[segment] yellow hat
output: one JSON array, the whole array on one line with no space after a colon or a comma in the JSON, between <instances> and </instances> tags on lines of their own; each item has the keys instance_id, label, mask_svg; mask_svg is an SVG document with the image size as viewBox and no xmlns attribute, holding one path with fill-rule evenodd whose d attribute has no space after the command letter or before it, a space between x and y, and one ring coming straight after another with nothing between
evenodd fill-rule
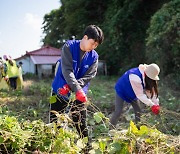
<instances>
[{"instance_id":1,"label":"yellow hat","mask_svg":"<svg viewBox=\"0 0 180 154\"><path fill-rule=\"evenodd\" d=\"M149 65L148 64L145 70L145 73L150 79L155 80L159 80L159 76L158 76L160 72L160 69L158 65L153 63Z\"/></svg>"}]
</instances>

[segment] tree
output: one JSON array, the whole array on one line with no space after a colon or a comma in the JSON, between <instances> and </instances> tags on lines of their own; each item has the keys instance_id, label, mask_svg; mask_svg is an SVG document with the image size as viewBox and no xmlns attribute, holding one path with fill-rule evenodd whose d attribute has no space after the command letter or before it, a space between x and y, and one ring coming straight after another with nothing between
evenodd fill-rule
<instances>
[{"instance_id":1,"label":"tree","mask_svg":"<svg viewBox=\"0 0 180 154\"><path fill-rule=\"evenodd\" d=\"M52 11L50 14L45 15L44 22L44 30L45 36L43 40L44 44L49 44L55 47L61 47L63 42L64 41L74 36L78 39L82 39L82 33L85 27L91 24L95 24L100 27L101 27L104 32L105 38L104 43L99 47L97 49L101 59L106 60L108 68L109 75L113 75L122 74L126 70L132 67L134 67L141 63L145 63L147 62L145 50L146 46L145 39L148 37L146 32L149 27L150 20L153 14L165 3L171 0L155 0L152 4L152 1L148 0L105 0L107 1L101 0L61 0L61 7L57 10Z\"/></svg>"},{"instance_id":2,"label":"tree","mask_svg":"<svg viewBox=\"0 0 180 154\"><path fill-rule=\"evenodd\" d=\"M156 3L152 3L152 1L144 0L133 0L135 1L127 0L113 0L108 4L108 8L105 14L105 19L103 23L103 26L105 34L105 40L104 44L100 48L100 56L107 61L109 69L110 74L122 74L126 70L132 67L134 67L141 63L146 63L145 52L145 45L146 31L149 26L149 21L151 17L164 2L165 1L156 0Z\"/></svg>"},{"instance_id":3,"label":"tree","mask_svg":"<svg viewBox=\"0 0 180 154\"><path fill-rule=\"evenodd\" d=\"M64 30L65 24L64 19L63 8L60 8L56 10L52 10L48 15L47 13L44 17L43 28L43 32L45 35L45 36L42 40L42 41L44 44L45 45L50 45L54 47L60 48L63 43L64 43L64 39L66 38L64 34Z\"/></svg>"},{"instance_id":4,"label":"tree","mask_svg":"<svg viewBox=\"0 0 180 154\"><path fill-rule=\"evenodd\" d=\"M151 20L149 29L147 31L148 36L147 39L147 44L146 42L147 48L146 55L149 61L158 63L160 65L161 71L163 75L167 75L172 73L177 75L177 78L180 74L180 33L179 29L180 25L180 1L178 0L173 0L168 3L163 5L163 7L154 14Z\"/></svg>"},{"instance_id":5,"label":"tree","mask_svg":"<svg viewBox=\"0 0 180 154\"><path fill-rule=\"evenodd\" d=\"M51 11L51 13L44 16L44 24L43 31L45 35L45 36L42 41L45 44L53 45L55 47L60 47L65 40L69 39L73 36L77 37L75 38L77 39L81 39L83 34L84 33L82 33L86 26L93 24L100 25L97 23L101 23L103 20L102 16L103 16L106 7L106 3L103 2L103 0L99 0L98 2L94 0L75 0L77 1L71 0L61 0L61 6L59 9Z\"/></svg>"}]
</instances>

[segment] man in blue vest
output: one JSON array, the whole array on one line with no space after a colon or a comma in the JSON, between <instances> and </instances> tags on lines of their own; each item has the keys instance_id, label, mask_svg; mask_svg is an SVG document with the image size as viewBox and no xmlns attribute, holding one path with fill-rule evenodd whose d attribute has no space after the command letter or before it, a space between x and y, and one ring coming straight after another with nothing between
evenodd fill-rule
<instances>
[{"instance_id":1,"label":"man in blue vest","mask_svg":"<svg viewBox=\"0 0 180 154\"><path fill-rule=\"evenodd\" d=\"M61 55L61 59L57 62L56 66L55 77L52 84L53 95L57 95L56 103L51 104L50 109L56 111L60 113L64 113L69 103L69 98L70 92L74 92L77 99L73 102L73 106L70 110L72 114L72 119L77 130L81 138L88 137L88 133L86 121L86 110L85 103L87 100L87 93L90 80L96 75L98 66L98 53L94 50L97 46L103 42L104 36L102 30L98 26L94 25L89 25L85 30L82 40L68 40L64 45L62 49ZM50 111L50 122L57 120L56 116Z\"/></svg>"}]
</instances>

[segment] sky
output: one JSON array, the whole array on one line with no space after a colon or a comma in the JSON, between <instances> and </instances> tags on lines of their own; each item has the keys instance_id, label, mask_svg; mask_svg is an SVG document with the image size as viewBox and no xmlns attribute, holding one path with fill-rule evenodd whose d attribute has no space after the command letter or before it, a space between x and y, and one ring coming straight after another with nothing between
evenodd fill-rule
<instances>
[{"instance_id":1,"label":"sky","mask_svg":"<svg viewBox=\"0 0 180 154\"><path fill-rule=\"evenodd\" d=\"M43 19L44 15L49 13L54 9L58 9L60 6L60 0L0 0L0 20L1 18L0 25L0 57L2 57L6 54L11 56L13 59L16 58L20 57L26 53L26 51L32 51L40 48L42 44L41 40L43 35L42 31L42 27Z\"/></svg>"}]
</instances>

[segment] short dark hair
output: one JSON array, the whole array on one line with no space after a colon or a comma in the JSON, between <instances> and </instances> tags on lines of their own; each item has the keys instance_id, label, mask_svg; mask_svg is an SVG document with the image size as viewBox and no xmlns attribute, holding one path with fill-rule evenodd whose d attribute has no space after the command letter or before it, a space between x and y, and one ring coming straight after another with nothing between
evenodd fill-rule
<instances>
[{"instance_id":1,"label":"short dark hair","mask_svg":"<svg viewBox=\"0 0 180 154\"><path fill-rule=\"evenodd\" d=\"M100 44L102 44L103 40L104 40L104 36L103 32L98 26L94 25L90 25L86 27L84 32L85 33L83 34L88 36L88 39L93 39Z\"/></svg>"}]
</instances>

